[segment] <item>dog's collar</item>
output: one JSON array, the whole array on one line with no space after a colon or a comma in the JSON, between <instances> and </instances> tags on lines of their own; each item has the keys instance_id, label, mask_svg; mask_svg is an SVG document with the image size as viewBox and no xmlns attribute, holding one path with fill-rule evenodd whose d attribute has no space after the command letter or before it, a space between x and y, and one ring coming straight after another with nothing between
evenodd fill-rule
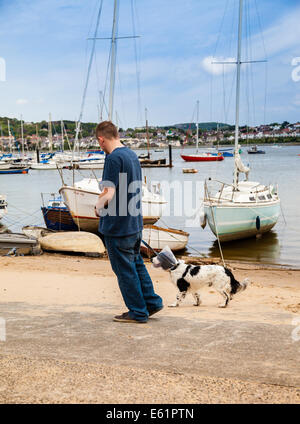
<instances>
[{"instance_id":1,"label":"dog's collar","mask_svg":"<svg viewBox=\"0 0 300 424\"><path fill-rule=\"evenodd\" d=\"M171 268L170 267L169 271L173 271L179 266L179 262Z\"/></svg>"}]
</instances>

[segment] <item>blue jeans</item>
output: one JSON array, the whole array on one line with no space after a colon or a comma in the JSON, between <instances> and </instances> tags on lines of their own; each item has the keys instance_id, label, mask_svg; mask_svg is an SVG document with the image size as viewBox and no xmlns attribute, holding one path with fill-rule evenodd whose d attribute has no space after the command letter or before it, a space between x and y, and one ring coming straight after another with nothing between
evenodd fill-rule
<instances>
[{"instance_id":1,"label":"blue jeans","mask_svg":"<svg viewBox=\"0 0 300 424\"><path fill-rule=\"evenodd\" d=\"M133 235L122 237L118 237L104 236L106 248L108 253L112 268L118 279L118 283L125 303L129 311L129 316L133 319L143 321L147 321L149 315L149 311L160 309L163 305L161 297L155 294L152 281L142 259L140 252L140 247L142 236L142 232Z\"/></svg>"}]
</instances>

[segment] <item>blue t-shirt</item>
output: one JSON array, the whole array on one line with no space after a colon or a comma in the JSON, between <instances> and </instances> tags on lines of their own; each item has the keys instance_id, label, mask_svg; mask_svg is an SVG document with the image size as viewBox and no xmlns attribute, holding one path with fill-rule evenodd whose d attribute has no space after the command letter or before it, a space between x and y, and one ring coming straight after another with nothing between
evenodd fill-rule
<instances>
[{"instance_id":1,"label":"blue t-shirt","mask_svg":"<svg viewBox=\"0 0 300 424\"><path fill-rule=\"evenodd\" d=\"M101 210L99 227L99 231L102 235L120 237L135 234L143 230L142 205L142 174L140 164L136 154L127 147L121 147L116 149L111 153L106 156L100 188L109 187L115 187L115 194L113 198L106 207Z\"/></svg>"}]
</instances>

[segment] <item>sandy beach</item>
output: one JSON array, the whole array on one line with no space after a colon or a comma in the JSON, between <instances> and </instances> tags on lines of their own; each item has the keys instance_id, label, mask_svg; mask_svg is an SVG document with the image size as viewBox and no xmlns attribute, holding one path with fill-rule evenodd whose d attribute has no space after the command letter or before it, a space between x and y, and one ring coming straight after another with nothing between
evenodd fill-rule
<instances>
[{"instance_id":1,"label":"sandy beach","mask_svg":"<svg viewBox=\"0 0 300 424\"><path fill-rule=\"evenodd\" d=\"M250 278L252 284L246 291L235 296L227 309L217 308L220 298L210 287L202 291L203 304L199 307L193 306L193 299L190 295L178 309L166 307L175 300L176 290L169 281L168 274L147 264L157 292L163 297L165 308L143 325L118 323L111 321L114 315L126 310L108 260L55 254L44 254L36 257L0 257L0 316L6 323L6 340L0 341L0 403L300 403L300 332L297 328L300 324L300 270L270 267L241 263L229 263L237 279Z\"/></svg>"}]
</instances>

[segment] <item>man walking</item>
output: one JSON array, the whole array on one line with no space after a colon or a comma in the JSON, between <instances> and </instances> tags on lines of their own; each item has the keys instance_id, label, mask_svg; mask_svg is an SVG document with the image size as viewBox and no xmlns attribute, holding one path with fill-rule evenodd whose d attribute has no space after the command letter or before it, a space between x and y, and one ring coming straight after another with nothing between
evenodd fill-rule
<instances>
[{"instance_id":1,"label":"man walking","mask_svg":"<svg viewBox=\"0 0 300 424\"><path fill-rule=\"evenodd\" d=\"M102 187L103 191L99 196L95 209L96 216L100 216L99 231L103 236L112 268L118 279L119 286L128 311L113 318L119 322L144 323L148 322L148 317L161 310L163 306L161 297L155 294L152 281L145 266L140 253L140 245L142 237L143 222L142 213L142 175L139 161L135 153L121 144L117 129L111 121L104 121L96 127L96 136L100 146L106 155L102 179Z\"/></svg>"}]
</instances>

